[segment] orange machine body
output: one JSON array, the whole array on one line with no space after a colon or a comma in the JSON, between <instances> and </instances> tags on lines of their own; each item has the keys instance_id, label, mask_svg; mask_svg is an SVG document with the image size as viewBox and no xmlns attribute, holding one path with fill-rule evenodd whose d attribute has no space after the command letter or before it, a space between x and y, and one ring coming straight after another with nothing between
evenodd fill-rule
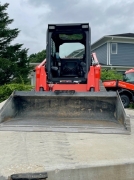
<instances>
[{"instance_id":1,"label":"orange machine body","mask_svg":"<svg viewBox=\"0 0 134 180\"><path fill-rule=\"evenodd\" d=\"M93 88L95 92L101 91L100 90L100 84L99 86L100 80L100 74L101 66L99 64L95 53L92 53L92 57L94 61L94 64L90 66L90 69L87 76L87 83L85 84L73 83L69 83L69 81L64 84L65 83L48 83L47 80L47 75L45 67L46 63L47 60L45 60L35 68L36 76L36 91L40 91L40 90L42 87L44 91L69 91L84 92L90 91Z\"/></svg>"}]
</instances>

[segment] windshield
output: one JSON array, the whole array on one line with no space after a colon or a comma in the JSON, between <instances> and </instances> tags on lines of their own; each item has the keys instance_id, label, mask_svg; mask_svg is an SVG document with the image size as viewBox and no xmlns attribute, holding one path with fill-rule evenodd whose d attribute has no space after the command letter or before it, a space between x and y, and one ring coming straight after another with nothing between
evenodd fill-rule
<instances>
[{"instance_id":1,"label":"windshield","mask_svg":"<svg viewBox=\"0 0 134 180\"><path fill-rule=\"evenodd\" d=\"M125 74L124 77L124 81L129 82L134 82L134 73L127 73L129 74Z\"/></svg>"}]
</instances>

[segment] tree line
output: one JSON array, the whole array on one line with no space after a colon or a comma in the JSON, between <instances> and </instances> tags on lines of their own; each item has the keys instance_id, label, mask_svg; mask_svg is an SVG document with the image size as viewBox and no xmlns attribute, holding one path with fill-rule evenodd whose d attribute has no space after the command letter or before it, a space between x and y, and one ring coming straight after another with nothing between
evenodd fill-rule
<instances>
[{"instance_id":1,"label":"tree line","mask_svg":"<svg viewBox=\"0 0 134 180\"><path fill-rule=\"evenodd\" d=\"M0 1L0 85L1 85L13 82L15 83L19 83L23 80L24 83L27 83L28 79L28 76L31 70L31 68L29 64L31 62L41 62L46 56L46 51L44 50L36 54L30 54L32 55L28 56L28 49L26 48L22 48L23 44L19 44L19 43L13 45L13 41L19 34L20 30L17 28L12 29L8 26L13 23L14 20L10 18L7 12L7 9L9 5L8 3L3 4L2 5Z\"/></svg>"}]
</instances>

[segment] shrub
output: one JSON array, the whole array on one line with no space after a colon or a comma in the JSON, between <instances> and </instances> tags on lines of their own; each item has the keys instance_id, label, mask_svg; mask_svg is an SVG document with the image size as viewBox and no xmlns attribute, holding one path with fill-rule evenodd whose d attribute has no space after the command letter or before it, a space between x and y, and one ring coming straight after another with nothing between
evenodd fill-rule
<instances>
[{"instance_id":1,"label":"shrub","mask_svg":"<svg viewBox=\"0 0 134 180\"><path fill-rule=\"evenodd\" d=\"M101 73L101 79L102 81L107 80L122 80L123 79L123 75L115 70L102 70Z\"/></svg>"},{"instance_id":2,"label":"shrub","mask_svg":"<svg viewBox=\"0 0 134 180\"><path fill-rule=\"evenodd\" d=\"M132 101L129 106L129 108L134 109L134 103Z\"/></svg>"},{"instance_id":3,"label":"shrub","mask_svg":"<svg viewBox=\"0 0 134 180\"><path fill-rule=\"evenodd\" d=\"M28 91L32 90L34 88L30 85L18 84L13 83L15 84L7 84L0 86L0 102L4 101L5 100L11 95L14 90L25 91L25 90Z\"/></svg>"}]
</instances>

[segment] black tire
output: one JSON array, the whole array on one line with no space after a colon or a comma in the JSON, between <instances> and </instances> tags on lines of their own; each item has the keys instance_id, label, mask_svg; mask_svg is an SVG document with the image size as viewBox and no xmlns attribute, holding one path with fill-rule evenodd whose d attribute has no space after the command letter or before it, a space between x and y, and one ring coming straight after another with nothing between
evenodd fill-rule
<instances>
[{"instance_id":1,"label":"black tire","mask_svg":"<svg viewBox=\"0 0 134 180\"><path fill-rule=\"evenodd\" d=\"M129 107L130 101L129 97L126 95L120 95L122 102L124 106L124 108L125 108Z\"/></svg>"}]
</instances>

